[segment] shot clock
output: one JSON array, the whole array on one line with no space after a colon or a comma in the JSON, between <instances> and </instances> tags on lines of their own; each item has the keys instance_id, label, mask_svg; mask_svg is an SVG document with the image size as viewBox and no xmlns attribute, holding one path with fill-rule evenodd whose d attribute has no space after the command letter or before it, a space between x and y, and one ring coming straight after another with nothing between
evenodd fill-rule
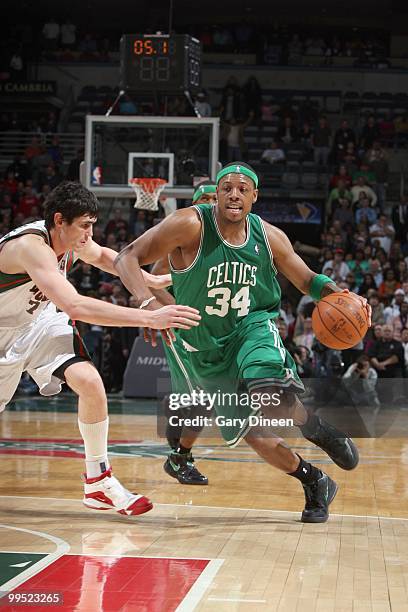
<instances>
[{"instance_id":1,"label":"shot clock","mask_svg":"<svg viewBox=\"0 0 408 612\"><path fill-rule=\"evenodd\" d=\"M121 78L120 85L122 89L130 91L153 91L169 93L187 90L194 91L200 88L201 68L201 46L198 40L187 35L152 35L133 34L121 36Z\"/></svg>"}]
</instances>

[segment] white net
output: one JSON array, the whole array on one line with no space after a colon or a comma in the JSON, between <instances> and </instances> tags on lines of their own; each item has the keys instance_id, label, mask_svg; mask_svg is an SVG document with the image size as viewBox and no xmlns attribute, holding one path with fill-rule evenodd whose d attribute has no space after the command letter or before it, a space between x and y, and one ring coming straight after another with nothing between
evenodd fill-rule
<instances>
[{"instance_id":1,"label":"white net","mask_svg":"<svg viewBox=\"0 0 408 612\"><path fill-rule=\"evenodd\" d=\"M158 210L158 204L160 195L166 184L166 180L157 178L134 178L129 181L129 185L133 188L136 196L135 207L136 208L155 211Z\"/></svg>"}]
</instances>

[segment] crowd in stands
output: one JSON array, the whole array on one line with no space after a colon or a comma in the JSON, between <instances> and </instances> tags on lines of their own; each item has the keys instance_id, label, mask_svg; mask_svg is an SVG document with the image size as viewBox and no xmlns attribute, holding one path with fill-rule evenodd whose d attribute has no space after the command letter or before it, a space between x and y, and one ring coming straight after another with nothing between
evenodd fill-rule
<instances>
[{"instance_id":1,"label":"crowd in stands","mask_svg":"<svg viewBox=\"0 0 408 612\"><path fill-rule=\"evenodd\" d=\"M259 155L257 171L262 175L268 167L288 164L294 144L303 150L301 163L310 163L329 176L323 230L319 248L297 243L295 248L314 270L328 275L341 287L366 296L373 309L373 326L362 343L348 351L333 351L322 346L315 338L311 322L312 303L310 298L297 296L283 281L283 299L279 328L283 341L296 360L300 376L307 378L345 377L351 383L368 380L360 389L356 386L353 402L365 391L374 395L378 378L402 378L408 371L408 197L404 196L391 210L387 197L390 157L393 153L389 146L391 129L387 123L370 114L359 130L343 119L335 130L332 119L307 102L297 106L292 100L276 103L265 99L258 81L252 76L241 87L232 76L223 89L218 108L212 107L204 91L197 96L196 103L203 117L218 113L222 121L220 154L223 162L249 158L244 132L249 125L258 127L261 136L263 126L274 123L276 129L270 143ZM42 206L48 193L64 179L78 180L82 151L64 167L64 153L59 141L56 116L52 112L34 128L31 141L21 157L17 157L8 167L0 184L0 236L24 223L42 218ZM108 390L120 390L123 373L137 330L111 329L81 324L85 341L103 376ZM118 251L159 220L149 212L132 210L124 216L120 209L115 209L106 226L95 226L95 240ZM116 279L79 262L70 277L79 292L118 304L135 306L134 301ZM185 97L174 97L168 104L168 114L179 115L188 114ZM16 114L1 117L3 130L19 129L24 125ZM124 114L134 112L132 99L125 98L119 111ZM395 386L396 399L406 391ZM379 392L378 406L382 399Z\"/></svg>"},{"instance_id":2,"label":"crowd in stands","mask_svg":"<svg viewBox=\"0 0 408 612\"><path fill-rule=\"evenodd\" d=\"M58 135L53 135L46 146L41 138L33 136L22 157L17 157L6 170L3 178L0 182L0 237L17 227L29 222L37 221L43 218L42 210L45 199L51 190L64 180L79 180L79 164L83 157L83 151L78 151L78 155L70 161L66 174L62 171L63 152L59 144ZM122 328L105 328L78 323L79 327L91 355L102 373L108 390L120 390L127 359L138 330ZM143 233L157 221L157 214L147 211L136 211L132 208L131 213L124 218L120 209L116 207L105 227L97 225L94 230L94 238L98 243L119 251L131 241ZM95 297L121 305L135 306L134 301L117 279L82 262L78 262L72 273L70 280L82 294ZM33 385L29 383L27 389L32 389Z\"/></svg>"},{"instance_id":3,"label":"crowd in stands","mask_svg":"<svg viewBox=\"0 0 408 612\"><path fill-rule=\"evenodd\" d=\"M351 33L349 29L340 27L319 29L303 25L290 25L276 24L266 26L245 20L240 23L208 26L192 25L187 28L178 28L177 33L190 33L202 42L204 52L217 53L256 53L257 64L299 65L306 62L308 57L322 57L322 64L331 64L336 57L355 58L356 66L380 64L385 68L389 54L389 33L368 28L358 29ZM9 77L20 79L26 74L27 61L38 60L65 62L109 62L116 59L119 50L120 30L108 26L98 30L84 23L75 23L69 18L63 19L50 16L41 26L34 23L16 23L8 32L0 49L1 62L0 73L8 73ZM143 28L148 33L157 31L147 28Z\"/></svg>"}]
</instances>

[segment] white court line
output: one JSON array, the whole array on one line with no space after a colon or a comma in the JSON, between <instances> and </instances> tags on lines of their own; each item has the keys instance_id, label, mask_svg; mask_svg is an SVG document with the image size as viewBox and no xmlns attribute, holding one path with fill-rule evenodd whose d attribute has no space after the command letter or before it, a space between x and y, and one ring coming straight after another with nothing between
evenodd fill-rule
<instances>
[{"instance_id":1,"label":"white court line","mask_svg":"<svg viewBox=\"0 0 408 612\"><path fill-rule=\"evenodd\" d=\"M274 509L256 508L230 507L187 504L178 504L154 503L154 506L165 506L187 508L196 508L228 510L252 512L265 512L283 514L301 514L301 508L299 511L279 510ZM81 499L45 497L29 496L14 496L0 495L0 501L3 499L28 499L49 500L61 502L73 502L82 503ZM331 517L336 516L340 517L372 519L408 521L408 518L400 517L389 517L377 515L360 515L348 514L330 513ZM91 514L95 516L95 512Z\"/></svg>"},{"instance_id":2,"label":"white court line","mask_svg":"<svg viewBox=\"0 0 408 612\"><path fill-rule=\"evenodd\" d=\"M7 591L12 590L19 586L33 576L50 565L70 550L70 545L65 541L59 538L46 533L12 526L3 524L0 524L0 528L16 530L17 531L32 534L51 541L56 545L56 550L52 553L47 554L44 558L40 560L30 567L0 586L0 591Z\"/></svg>"},{"instance_id":3,"label":"white court line","mask_svg":"<svg viewBox=\"0 0 408 612\"><path fill-rule=\"evenodd\" d=\"M186 560L196 560L213 561L213 558L199 557L177 556L161 555L157 556L151 555L139 555L121 554L119 555L114 553L86 552L75 553L73 552L66 552L65 555L70 556L99 557L111 557L120 559L123 558L136 558L159 559ZM47 553L31 550L32 551L9 550L0 550L0 554L3 553L8 554L12 553L25 554L45 554Z\"/></svg>"},{"instance_id":4,"label":"white court line","mask_svg":"<svg viewBox=\"0 0 408 612\"><path fill-rule=\"evenodd\" d=\"M218 571L224 562L224 559L215 559L210 561L206 567L201 573L183 600L176 609L175 612L192 612L200 602L206 590L210 587L213 580Z\"/></svg>"}]
</instances>

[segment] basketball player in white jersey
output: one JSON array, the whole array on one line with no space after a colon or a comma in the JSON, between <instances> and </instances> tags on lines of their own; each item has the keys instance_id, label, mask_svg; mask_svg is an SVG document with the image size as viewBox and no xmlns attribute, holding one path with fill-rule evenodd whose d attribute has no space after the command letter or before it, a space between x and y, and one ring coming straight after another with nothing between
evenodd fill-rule
<instances>
[{"instance_id":1,"label":"basketball player in white jersey","mask_svg":"<svg viewBox=\"0 0 408 612\"><path fill-rule=\"evenodd\" d=\"M188 329L198 324L200 317L197 310L185 306L170 305L155 311L142 310L148 304L141 304L140 309L126 308L80 295L65 277L76 258L116 275L113 263L117 255L115 251L99 245L92 240L92 228L97 216L98 206L96 196L78 183L66 182L53 189L45 203L44 220L22 226L0 239L0 413L13 397L22 373L27 371L38 385L42 395L52 395L59 392L64 381L78 396L78 421L85 448L86 470L84 481L84 504L90 508L102 510L113 509L122 514L131 515L141 514L153 508L151 502L144 496L130 492L113 476L107 454L108 424L107 400L101 377L92 363L72 321L79 320L104 326L146 326L157 329L174 328ZM167 285L167 278L157 280L146 274L145 278L157 288Z\"/></svg>"}]
</instances>

